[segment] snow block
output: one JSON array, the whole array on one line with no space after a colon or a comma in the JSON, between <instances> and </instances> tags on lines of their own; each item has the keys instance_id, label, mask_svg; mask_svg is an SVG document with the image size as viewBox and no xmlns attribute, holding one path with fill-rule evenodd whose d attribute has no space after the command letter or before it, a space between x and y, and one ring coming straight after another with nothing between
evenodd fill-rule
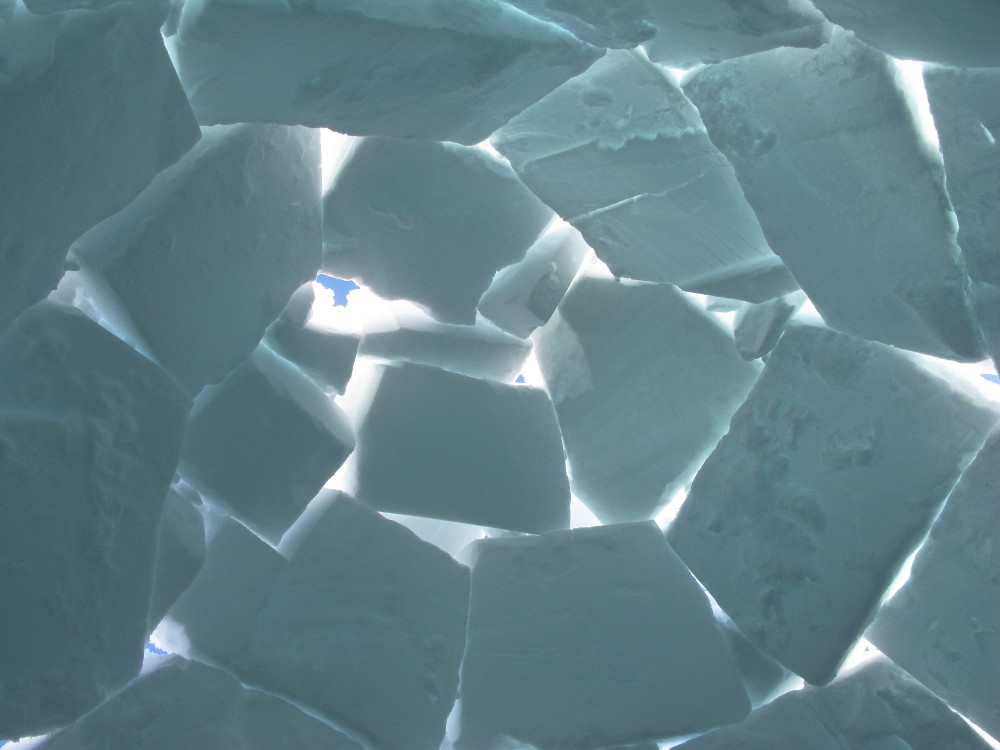
<instances>
[{"instance_id":1,"label":"snow block","mask_svg":"<svg viewBox=\"0 0 1000 750\"><path fill-rule=\"evenodd\" d=\"M0 228L0 332L25 308L44 297L59 282L69 246L85 230L126 205L163 169L179 159L199 138L198 128L160 37L155 9L130 3L97 12L77 12L38 18L19 8L7 25L0 21L0 64L4 81L0 94Z\"/></svg>"},{"instance_id":2,"label":"snow block","mask_svg":"<svg viewBox=\"0 0 1000 750\"><path fill-rule=\"evenodd\" d=\"M782 259L828 324L858 336L941 357L972 361L983 359L983 342L970 310L967 276L961 263L940 166L922 140L890 59L841 31L817 51L785 48L712 65L688 77L684 89L699 109L713 142L729 159L773 249Z\"/></svg>"},{"instance_id":3,"label":"snow block","mask_svg":"<svg viewBox=\"0 0 1000 750\"><path fill-rule=\"evenodd\" d=\"M360 336L307 324L298 326L279 319L267 329L264 341L276 353L293 363L322 386L343 395L352 374L360 343Z\"/></svg>"},{"instance_id":4,"label":"snow block","mask_svg":"<svg viewBox=\"0 0 1000 750\"><path fill-rule=\"evenodd\" d=\"M545 391L525 386L508 385L472 378L425 366L404 364L383 366L375 397L358 432L356 497L379 510L533 533L568 527L570 495L555 413Z\"/></svg>"},{"instance_id":5,"label":"snow block","mask_svg":"<svg viewBox=\"0 0 1000 750\"><path fill-rule=\"evenodd\" d=\"M812 750L842 750L846 748L863 748L873 750L941 750L986 750L989 746L962 719L911 677L884 659L879 659L826 687L805 689L789 693L756 710L743 723L722 728L678 746L678 750L774 750L778 748L808 748Z\"/></svg>"},{"instance_id":6,"label":"snow block","mask_svg":"<svg viewBox=\"0 0 1000 750\"><path fill-rule=\"evenodd\" d=\"M914 562L910 579L882 608L866 635L890 658L994 737L1000 735L1000 693L996 688L1000 665L1000 580L997 575L1000 564L1000 432L995 432L956 486Z\"/></svg>"},{"instance_id":7,"label":"snow block","mask_svg":"<svg viewBox=\"0 0 1000 750\"><path fill-rule=\"evenodd\" d=\"M447 3L400 3L389 0L335 1L290 4L282 0L210 0L186 4L173 45L179 73L200 123L271 122L322 127L353 135L377 135L478 144L498 127L567 79L585 70L603 52L554 25L540 21L498 0L457 0Z\"/></svg>"},{"instance_id":8,"label":"snow block","mask_svg":"<svg viewBox=\"0 0 1000 750\"><path fill-rule=\"evenodd\" d=\"M398 327L386 330L370 330L365 332L360 345L360 354L379 359L429 365L467 376L511 383L520 372L531 350L531 345L522 339L504 332L481 320L472 326L441 324L426 316L407 318L397 316Z\"/></svg>"},{"instance_id":9,"label":"snow block","mask_svg":"<svg viewBox=\"0 0 1000 750\"><path fill-rule=\"evenodd\" d=\"M200 143L182 161L160 174L133 204L85 234L74 246L73 255L103 276L121 301L155 356L193 396L206 384L219 382L255 349L267 326L280 314L294 291L304 282L315 277L321 258L320 163L318 133L307 129L278 126L244 125L207 129Z\"/></svg>"},{"instance_id":10,"label":"snow block","mask_svg":"<svg viewBox=\"0 0 1000 750\"><path fill-rule=\"evenodd\" d=\"M826 329L797 326L786 331L772 352L760 380L732 420L729 430L698 472L687 499L668 531L669 542L722 608L756 645L790 670L816 685L828 682L872 618L884 592L906 558L921 541L949 491L997 421L997 410L927 371L903 352Z\"/></svg>"},{"instance_id":11,"label":"snow block","mask_svg":"<svg viewBox=\"0 0 1000 750\"><path fill-rule=\"evenodd\" d=\"M542 750L561 748L599 748L679 735L738 721L750 713L749 701L707 599L653 522L551 532L539 537L491 539L478 543L473 567L468 639L461 681L461 731L455 747L473 750L523 743Z\"/></svg>"},{"instance_id":12,"label":"snow block","mask_svg":"<svg viewBox=\"0 0 1000 750\"><path fill-rule=\"evenodd\" d=\"M582 40L598 47L631 48L649 39L656 33L656 29L648 19L651 14L648 0L508 0L509 3L539 18L562 27Z\"/></svg>"},{"instance_id":13,"label":"snow block","mask_svg":"<svg viewBox=\"0 0 1000 750\"><path fill-rule=\"evenodd\" d=\"M881 0L874 2L859 0L814 0L815 6L832 22L850 30L869 44L899 59L938 62L959 67L1000 67L1000 6L980 0L952 0L946 4L928 0Z\"/></svg>"},{"instance_id":14,"label":"snow block","mask_svg":"<svg viewBox=\"0 0 1000 750\"><path fill-rule=\"evenodd\" d=\"M78 311L43 301L25 311L0 339L0 593L5 614L0 620L0 738L42 734L77 718L138 674L142 662L159 516L176 467L189 401L167 374Z\"/></svg>"},{"instance_id":15,"label":"snow block","mask_svg":"<svg viewBox=\"0 0 1000 750\"><path fill-rule=\"evenodd\" d=\"M264 347L260 347L221 384L207 389L195 403L183 445L181 475L211 502L219 506L275 544L309 502L350 455L354 447L353 429L346 415L313 381Z\"/></svg>"},{"instance_id":16,"label":"snow block","mask_svg":"<svg viewBox=\"0 0 1000 750\"><path fill-rule=\"evenodd\" d=\"M528 250L523 260L499 271L479 302L479 312L505 331L526 339L535 328L545 324L551 317L590 250L578 232L568 226L544 234Z\"/></svg>"},{"instance_id":17,"label":"snow block","mask_svg":"<svg viewBox=\"0 0 1000 750\"><path fill-rule=\"evenodd\" d=\"M769 249L754 214L745 201L731 166L709 139L696 110L666 73L637 53L611 52L603 59L512 120L492 137L491 142L509 161L526 185L579 232L616 276L671 283L687 289L781 266L781 262Z\"/></svg>"},{"instance_id":18,"label":"snow block","mask_svg":"<svg viewBox=\"0 0 1000 750\"><path fill-rule=\"evenodd\" d=\"M142 676L93 712L45 740L38 750L75 750L110 747L138 750L172 750L180 746L192 750L272 750L276 748L291 748L335 750L361 750L361 746L334 729L279 698L245 688L223 671L172 655L162 665Z\"/></svg>"},{"instance_id":19,"label":"snow block","mask_svg":"<svg viewBox=\"0 0 1000 750\"><path fill-rule=\"evenodd\" d=\"M650 519L692 476L727 428L729 420L752 387L760 368L743 360L736 351L731 336L712 315L672 286L580 276L570 289L552 320L534 334L535 353L556 409L570 466L573 492L605 523Z\"/></svg>"},{"instance_id":20,"label":"snow block","mask_svg":"<svg viewBox=\"0 0 1000 750\"><path fill-rule=\"evenodd\" d=\"M1000 153L1000 69L961 70L927 66L924 71L926 89L945 164L948 193L958 218L958 240L968 273L973 282L971 293L974 307L986 340L987 348L995 363L1000 367L1000 247L995 240L1000 234Z\"/></svg>"},{"instance_id":21,"label":"snow block","mask_svg":"<svg viewBox=\"0 0 1000 750\"><path fill-rule=\"evenodd\" d=\"M156 547L156 554L148 620L147 632L152 632L168 610L195 578L204 563L205 555L205 525L201 513L189 499L172 488L167 494L160 521Z\"/></svg>"},{"instance_id":22,"label":"snow block","mask_svg":"<svg viewBox=\"0 0 1000 750\"><path fill-rule=\"evenodd\" d=\"M169 615L182 624L196 654L222 665L245 683L286 698L341 728L374 750L437 750L444 738L445 722L455 699L468 617L469 571L440 550L358 502L342 497L330 506L288 562L243 529L227 526L210 546L206 568ZM215 549L218 541L232 549ZM247 565L263 568L260 575ZM217 606L222 597L228 606Z\"/></svg>"},{"instance_id":23,"label":"snow block","mask_svg":"<svg viewBox=\"0 0 1000 750\"><path fill-rule=\"evenodd\" d=\"M383 299L408 299L424 306L440 321L473 324L477 302L499 269L520 260L551 218L551 212L522 184L509 166L480 149L453 144L370 138L362 141L344 164L324 202L324 270L340 278L359 279Z\"/></svg>"},{"instance_id":24,"label":"snow block","mask_svg":"<svg viewBox=\"0 0 1000 750\"><path fill-rule=\"evenodd\" d=\"M685 2L651 3L650 19L657 28L656 35L643 45L651 60L667 66L684 69L785 46L815 48L824 42L829 32L829 25L808 0L745 0L735 3L730 0L686 0Z\"/></svg>"},{"instance_id":25,"label":"snow block","mask_svg":"<svg viewBox=\"0 0 1000 750\"><path fill-rule=\"evenodd\" d=\"M805 294L798 292L755 305L748 304L738 311L734 320L734 334L737 350L747 360L764 357L775 345L789 319L806 301Z\"/></svg>"}]
</instances>

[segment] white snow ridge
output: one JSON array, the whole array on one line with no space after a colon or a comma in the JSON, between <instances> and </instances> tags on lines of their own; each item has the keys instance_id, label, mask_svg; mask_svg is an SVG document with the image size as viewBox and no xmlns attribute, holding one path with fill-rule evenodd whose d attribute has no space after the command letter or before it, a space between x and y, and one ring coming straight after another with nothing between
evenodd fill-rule
<instances>
[{"instance_id":1,"label":"white snow ridge","mask_svg":"<svg viewBox=\"0 0 1000 750\"><path fill-rule=\"evenodd\" d=\"M1000 87L1000 3L976 0L0 0L0 748L19 750L975 750L1000 747Z\"/></svg>"}]
</instances>

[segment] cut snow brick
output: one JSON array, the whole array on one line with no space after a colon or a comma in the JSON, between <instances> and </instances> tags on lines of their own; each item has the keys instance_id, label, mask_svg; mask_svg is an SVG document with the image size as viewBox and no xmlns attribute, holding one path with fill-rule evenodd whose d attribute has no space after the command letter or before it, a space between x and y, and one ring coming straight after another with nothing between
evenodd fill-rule
<instances>
[{"instance_id":1,"label":"cut snow brick","mask_svg":"<svg viewBox=\"0 0 1000 750\"><path fill-rule=\"evenodd\" d=\"M77 310L42 301L26 311L8 328L0 343L0 590L5 615L0 619L0 737L38 735L74 720L138 674L145 644L158 521L177 462L189 401L167 374Z\"/></svg>"},{"instance_id":2,"label":"cut snow brick","mask_svg":"<svg viewBox=\"0 0 1000 750\"><path fill-rule=\"evenodd\" d=\"M128 4L96 12L77 12L40 18L18 9L8 26L0 20L0 68L4 85L0 89L0 237L0 331L22 310L45 296L60 280L69 246L81 233L130 202L158 172L179 159L198 139L199 131L160 37L155 9Z\"/></svg>"},{"instance_id":3,"label":"cut snow brick","mask_svg":"<svg viewBox=\"0 0 1000 750\"><path fill-rule=\"evenodd\" d=\"M530 344L522 339L504 332L481 320L472 326L441 324L426 316L415 315L411 317L396 316L397 327L385 330L367 330L361 341L360 353L369 357L434 366L464 375L510 383L520 372L531 350Z\"/></svg>"},{"instance_id":4,"label":"cut snow brick","mask_svg":"<svg viewBox=\"0 0 1000 750\"><path fill-rule=\"evenodd\" d=\"M314 382L265 347L260 347L221 384L207 389L195 402L183 447L181 474L211 502L220 506L275 544L305 507L354 450L353 430L346 416Z\"/></svg>"},{"instance_id":5,"label":"cut snow brick","mask_svg":"<svg viewBox=\"0 0 1000 750\"><path fill-rule=\"evenodd\" d=\"M1000 552L1000 432L996 432L964 474L915 559L909 580L882 608L866 636L890 658L994 737L1000 735L1000 692L996 689L1000 668Z\"/></svg>"},{"instance_id":6,"label":"cut snow brick","mask_svg":"<svg viewBox=\"0 0 1000 750\"><path fill-rule=\"evenodd\" d=\"M494 146L507 157L525 184L567 221L574 225L616 276L675 284L689 290L782 266L771 250L727 160L710 141L697 112L668 74L635 52L613 52L508 123L491 139ZM761 302L750 289L744 298Z\"/></svg>"},{"instance_id":7,"label":"cut snow brick","mask_svg":"<svg viewBox=\"0 0 1000 750\"><path fill-rule=\"evenodd\" d=\"M819 50L781 49L732 60L702 69L687 79L684 90L698 106L712 140L730 160L769 241L828 324L859 336L940 357L976 361L983 358L983 341L970 309L967 278L960 257L940 167L920 136L891 60L840 30Z\"/></svg>"},{"instance_id":8,"label":"cut snow brick","mask_svg":"<svg viewBox=\"0 0 1000 750\"><path fill-rule=\"evenodd\" d=\"M291 295L305 281L315 277L321 258L320 163L318 134L304 128L245 125L207 129L200 143L182 161L165 171L128 207L91 230L74 245L73 256L100 273L120 299L154 355L193 396L206 384L219 382L256 347L267 326L281 313Z\"/></svg>"},{"instance_id":9,"label":"cut snow brick","mask_svg":"<svg viewBox=\"0 0 1000 750\"><path fill-rule=\"evenodd\" d=\"M603 51L582 42L559 27L533 18L498 0L452 0L445 4L430 2L399 3L394 0L333 0L289 3L284 0L207 0L185 4L173 50L179 73L200 123L275 122L328 128L342 133L478 143L510 118L597 59Z\"/></svg>"},{"instance_id":10,"label":"cut snow brick","mask_svg":"<svg viewBox=\"0 0 1000 750\"><path fill-rule=\"evenodd\" d=\"M897 58L938 62L959 67L1000 67L1000 6L989 0L950 0L946 4L933 0L879 0L875 3L864 0L814 0L816 6L830 21L855 32L860 39Z\"/></svg>"},{"instance_id":11,"label":"cut snow brick","mask_svg":"<svg viewBox=\"0 0 1000 750\"><path fill-rule=\"evenodd\" d=\"M790 317L806 302L804 293L798 292L755 305L748 304L738 311L734 320L734 336L737 349L744 358L749 360L763 357L774 347Z\"/></svg>"},{"instance_id":12,"label":"cut snow brick","mask_svg":"<svg viewBox=\"0 0 1000 750\"><path fill-rule=\"evenodd\" d=\"M142 750L171 750L180 747L190 750L273 750L277 748L292 750L361 750L361 746L336 730L281 699L245 688L223 671L177 657L170 657L165 663L138 679L93 712L45 740L38 750L86 750L108 747Z\"/></svg>"},{"instance_id":13,"label":"cut snow brick","mask_svg":"<svg viewBox=\"0 0 1000 750\"><path fill-rule=\"evenodd\" d=\"M580 276L570 289L552 320L534 334L535 353L556 409L569 462L574 493L605 523L650 519L692 476L727 428L729 420L751 388L759 372L759 364L744 361L735 350L732 337L709 312L672 286Z\"/></svg>"},{"instance_id":14,"label":"cut snow brick","mask_svg":"<svg viewBox=\"0 0 1000 750\"><path fill-rule=\"evenodd\" d=\"M751 709L731 655L712 614L708 600L653 522L557 531L538 537L491 539L478 543L473 571L467 648L462 669L461 733L455 747L471 749L527 744L540 750L598 748L678 735L740 721Z\"/></svg>"},{"instance_id":15,"label":"cut snow brick","mask_svg":"<svg viewBox=\"0 0 1000 750\"><path fill-rule=\"evenodd\" d=\"M236 548L215 550L219 537L210 546L206 568L169 614L182 625L195 653L225 667L243 682L292 701L377 750L437 750L444 738L445 722L455 700L467 621L469 589L469 571L438 549L356 501L340 497L325 512L288 563L242 528L226 527L221 541ZM247 563L263 567L262 576L247 568Z\"/></svg>"},{"instance_id":16,"label":"cut snow brick","mask_svg":"<svg viewBox=\"0 0 1000 750\"><path fill-rule=\"evenodd\" d=\"M533 330L547 322L565 294L590 249L576 230L568 226L542 235L528 250L523 260L499 271L479 302L479 312L505 331L526 339Z\"/></svg>"},{"instance_id":17,"label":"cut snow brick","mask_svg":"<svg viewBox=\"0 0 1000 750\"><path fill-rule=\"evenodd\" d=\"M687 69L703 63L712 63L784 46L814 48L822 44L828 33L829 25L808 0L674 0L659 2L651 2L649 17L657 28L656 35L643 45L651 60L667 66Z\"/></svg>"},{"instance_id":18,"label":"cut snow brick","mask_svg":"<svg viewBox=\"0 0 1000 750\"><path fill-rule=\"evenodd\" d=\"M539 389L480 380L421 365L384 365L374 399L358 432L356 497L380 510L534 533L568 527L570 498L558 428L549 397Z\"/></svg>"},{"instance_id":19,"label":"cut snow brick","mask_svg":"<svg viewBox=\"0 0 1000 750\"><path fill-rule=\"evenodd\" d=\"M148 632L152 631L180 595L192 582L204 563L205 555L205 525L201 513L189 499L172 488L167 495L159 525L154 572L149 610Z\"/></svg>"},{"instance_id":20,"label":"cut snow brick","mask_svg":"<svg viewBox=\"0 0 1000 750\"><path fill-rule=\"evenodd\" d=\"M927 66L923 72L927 93L944 160L949 196L958 218L958 240L972 284L971 296L990 354L1000 368L1000 245L997 241L1000 231L1000 148L996 141L1000 136L1000 69L984 70L959 70Z\"/></svg>"},{"instance_id":21,"label":"cut snow brick","mask_svg":"<svg viewBox=\"0 0 1000 750\"><path fill-rule=\"evenodd\" d=\"M788 329L772 352L760 380L732 420L730 429L698 472L689 495L667 534L672 546L724 610L756 645L789 669L816 685L829 681L874 615L882 596L906 558L924 536L948 492L998 419L997 411L922 368L905 352L829 330L802 326Z\"/></svg>"},{"instance_id":22,"label":"cut snow brick","mask_svg":"<svg viewBox=\"0 0 1000 750\"><path fill-rule=\"evenodd\" d=\"M473 324L477 302L499 269L520 260L550 219L552 214L517 178L513 171L497 158L480 149L453 144L369 138L360 143L343 166L324 202L324 269L341 278L359 279L383 299L408 299L425 306L441 322Z\"/></svg>"},{"instance_id":23,"label":"cut snow brick","mask_svg":"<svg viewBox=\"0 0 1000 750\"><path fill-rule=\"evenodd\" d=\"M882 659L867 665L829 686L791 692L756 710L743 723L722 728L678 746L678 750L772 750L779 748L807 748L811 750L842 750L849 748L861 750L986 750L990 747L961 718L911 677L886 660Z\"/></svg>"}]
</instances>

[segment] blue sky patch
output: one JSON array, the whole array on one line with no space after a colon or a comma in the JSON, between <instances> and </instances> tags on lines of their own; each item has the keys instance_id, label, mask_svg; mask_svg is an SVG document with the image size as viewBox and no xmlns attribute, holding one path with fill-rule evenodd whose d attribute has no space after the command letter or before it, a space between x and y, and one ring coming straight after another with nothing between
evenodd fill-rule
<instances>
[{"instance_id":1,"label":"blue sky patch","mask_svg":"<svg viewBox=\"0 0 1000 750\"><path fill-rule=\"evenodd\" d=\"M325 274L319 274L316 279L321 285L334 292L334 306L347 306L348 302L348 296L351 291L361 288L357 284L350 280L342 279Z\"/></svg>"}]
</instances>

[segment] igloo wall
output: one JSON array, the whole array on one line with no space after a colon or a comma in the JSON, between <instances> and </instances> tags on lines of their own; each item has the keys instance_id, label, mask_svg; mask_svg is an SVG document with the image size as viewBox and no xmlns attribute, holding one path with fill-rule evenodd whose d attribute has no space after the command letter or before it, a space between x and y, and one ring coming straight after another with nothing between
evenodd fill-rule
<instances>
[{"instance_id":1,"label":"igloo wall","mask_svg":"<svg viewBox=\"0 0 1000 750\"><path fill-rule=\"evenodd\" d=\"M0 0L0 707L0 746L55 749L538 750L1000 748L1000 322L1000 7L991 3L805 0Z\"/></svg>"}]
</instances>

